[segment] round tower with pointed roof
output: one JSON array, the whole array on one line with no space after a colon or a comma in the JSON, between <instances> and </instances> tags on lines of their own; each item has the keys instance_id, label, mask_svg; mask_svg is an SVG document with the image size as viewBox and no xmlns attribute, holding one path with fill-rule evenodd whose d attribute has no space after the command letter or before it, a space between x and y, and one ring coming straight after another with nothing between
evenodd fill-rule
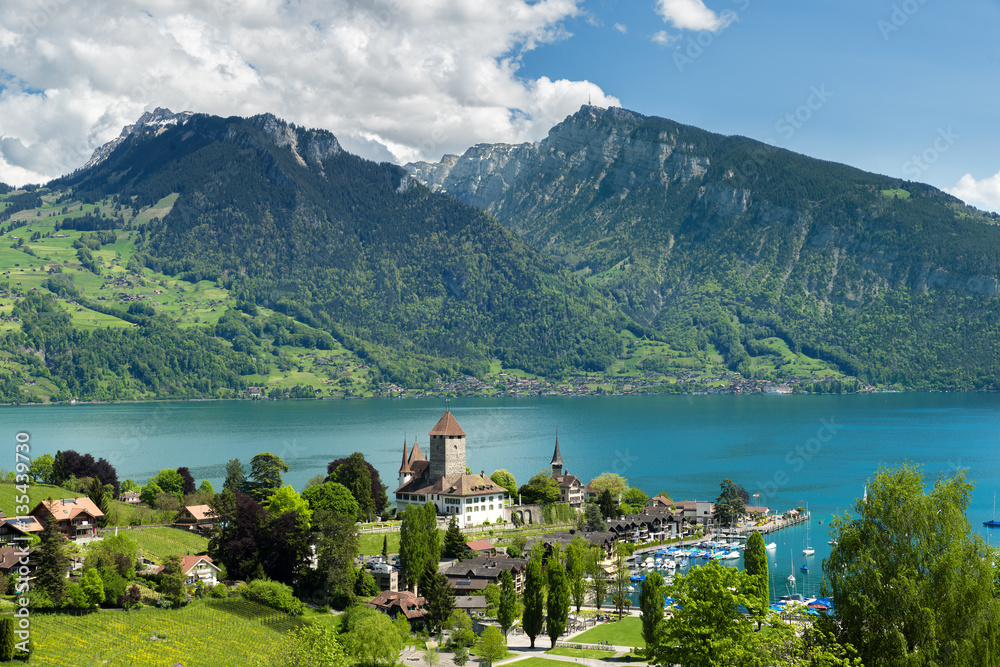
<instances>
[{"instance_id":1,"label":"round tower with pointed roof","mask_svg":"<svg viewBox=\"0 0 1000 667\"><path fill-rule=\"evenodd\" d=\"M559 448L558 431L557 429L556 433L554 454L552 458L551 465L554 477L563 475L563 469L564 465Z\"/></svg>"},{"instance_id":2,"label":"round tower with pointed roof","mask_svg":"<svg viewBox=\"0 0 1000 667\"><path fill-rule=\"evenodd\" d=\"M429 479L434 480L444 477L452 480L465 474L466 470L466 434L449 410L443 415L429 434L430 438L430 460Z\"/></svg>"}]
</instances>

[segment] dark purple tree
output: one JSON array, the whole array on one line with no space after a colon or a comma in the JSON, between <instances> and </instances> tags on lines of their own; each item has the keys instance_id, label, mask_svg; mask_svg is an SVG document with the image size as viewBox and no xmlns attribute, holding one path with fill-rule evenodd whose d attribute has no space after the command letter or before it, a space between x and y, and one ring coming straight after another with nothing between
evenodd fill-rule
<instances>
[{"instance_id":1,"label":"dark purple tree","mask_svg":"<svg viewBox=\"0 0 1000 667\"><path fill-rule=\"evenodd\" d=\"M183 479L182 495L186 496L195 492L197 489L194 479L188 467L177 467L177 472Z\"/></svg>"},{"instance_id":2,"label":"dark purple tree","mask_svg":"<svg viewBox=\"0 0 1000 667\"><path fill-rule=\"evenodd\" d=\"M371 498L374 504L375 510L380 514L384 511L388 504L388 499L386 487L381 481L379 473L370 463L365 460L362 454L361 459L369 471L371 482ZM327 467L328 475L326 481L335 481L341 483L351 489L351 486L338 478L336 474L337 469L342 465L351 463L351 457L345 457L330 462Z\"/></svg>"},{"instance_id":3,"label":"dark purple tree","mask_svg":"<svg viewBox=\"0 0 1000 667\"><path fill-rule=\"evenodd\" d=\"M102 458L95 460L91 454L81 454L74 450L57 451L53 465L53 480L55 484L60 485L72 476L77 478L90 477L98 478L105 485L111 484L114 488L114 495L118 496L120 489L116 470L106 459Z\"/></svg>"},{"instance_id":4,"label":"dark purple tree","mask_svg":"<svg viewBox=\"0 0 1000 667\"><path fill-rule=\"evenodd\" d=\"M299 519L298 512L291 511L275 516L268 515L260 532L261 549L259 555L264 574L273 580L293 586L301 570L308 565L309 545L309 529Z\"/></svg>"},{"instance_id":5,"label":"dark purple tree","mask_svg":"<svg viewBox=\"0 0 1000 667\"><path fill-rule=\"evenodd\" d=\"M262 545L258 542L267 519L267 512L261 505L248 496L227 490L222 494L217 495L209 504L217 516L209 543L208 552L209 556L225 564L229 579L248 581L264 574L261 566L259 550Z\"/></svg>"}]
</instances>

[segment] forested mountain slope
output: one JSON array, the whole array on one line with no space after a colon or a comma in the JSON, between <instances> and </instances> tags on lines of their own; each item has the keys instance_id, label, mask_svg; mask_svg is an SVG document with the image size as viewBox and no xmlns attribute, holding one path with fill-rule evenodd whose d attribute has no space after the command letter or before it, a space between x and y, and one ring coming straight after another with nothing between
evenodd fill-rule
<instances>
[{"instance_id":1,"label":"forested mountain slope","mask_svg":"<svg viewBox=\"0 0 1000 667\"><path fill-rule=\"evenodd\" d=\"M763 339L778 335L791 347L833 361L844 371L874 382L930 388L997 387L1000 370L1000 232L995 214L983 213L930 186L882 176L792 153L741 137L728 137L635 112L586 106L554 128L542 142L517 145L476 145L461 156L447 156L439 163L415 163L406 168L426 186L486 210L534 246L547 251L610 296L631 316L660 330L674 346L718 345L731 368L747 370Z\"/></svg>"}]
</instances>

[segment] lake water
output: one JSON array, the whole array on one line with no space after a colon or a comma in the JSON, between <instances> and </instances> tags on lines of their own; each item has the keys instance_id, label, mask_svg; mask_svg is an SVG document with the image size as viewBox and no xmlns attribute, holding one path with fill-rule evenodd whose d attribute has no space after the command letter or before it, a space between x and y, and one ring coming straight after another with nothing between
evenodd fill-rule
<instances>
[{"instance_id":1,"label":"lake water","mask_svg":"<svg viewBox=\"0 0 1000 667\"><path fill-rule=\"evenodd\" d=\"M761 496L751 502L783 510L808 502L814 518L808 536L817 554L807 560L801 556L807 529L799 526L770 536L778 545L771 567L783 580L791 571L808 592L818 586L822 558L828 554L826 527L833 512L851 507L879 465L910 461L924 464L929 477L966 467L977 485L968 517L976 527L992 516L994 494L1000 485L1000 394L906 394L835 396L705 396L553 397L510 399L455 399L450 406L468 436L467 459L473 471L508 468L521 483L549 464L557 427L566 470L586 481L606 470L619 473L650 494L665 490L675 499L714 499L725 476ZM70 448L109 459L123 480L130 477L142 482L162 468L188 466L198 481L207 477L219 489L228 459L239 458L246 464L253 455L267 450L281 456L291 466L285 480L301 489L309 478L324 471L327 462L360 450L379 471L390 490L394 487L404 436L427 449L429 431L445 409L443 400L404 400L249 402L216 401L60 406L9 406L0 408L0 419L9 447L5 460L0 454L0 468L13 468L15 432L29 431L34 455ZM807 576L798 569L806 561L812 570ZM987 536L996 544L1000 530Z\"/></svg>"}]
</instances>

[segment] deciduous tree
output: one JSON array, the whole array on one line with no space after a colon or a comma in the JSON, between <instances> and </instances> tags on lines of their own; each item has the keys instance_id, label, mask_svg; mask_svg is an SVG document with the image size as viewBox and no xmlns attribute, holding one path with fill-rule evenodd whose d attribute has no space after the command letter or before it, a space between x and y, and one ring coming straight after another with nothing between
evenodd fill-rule
<instances>
[{"instance_id":1,"label":"deciduous tree","mask_svg":"<svg viewBox=\"0 0 1000 667\"><path fill-rule=\"evenodd\" d=\"M522 624L525 634L529 637L532 649L534 647L535 639L542 631L544 622L545 602L545 581L543 577L540 554L534 553L527 564L523 598L524 608L522 619Z\"/></svg>"},{"instance_id":2,"label":"deciduous tree","mask_svg":"<svg viewBox=\"0 0 1000 667\"><path fill-rule=\"evenodd\" d=\"M565 632L567 624L570 605L570 592L565 567L561 561L558 553L553 553L547 564L548 586L546 604L547 609L546 624L546 630L551 642L550 648L554 648L559 636Z\"/></svg>"},{"instance_id":3,"label":"deciduous tree","mask_svg":"<svg viewBox=\"0 0 1000 667\"><path fill-rule=\"evenodd\" d=\"M518 613L518 599L512 576L509 570L505 568L501 573L500 578L500 592L497 609L497 618L505 637L513 626L517 619Z\"/></svg>"},{"instance_id":4,"label":"deciduous tree","mask_svg":"<svg viewBox=\"0 0 1000 667\"><path fill-rule=\"evenodd\" d=\"M586 558L588 543L579 536L575 536L567 547L565 560L566 572L570 594L577 612L579 612L585 600L586 587L584 578L586 567Z\"/></svg>"},{"instance_id":5,"label":"deciduous tree","mask_svg":"<svg viewBox=\"0 0 1000 667\"><path fill-rule=\"evenodd\" d=\"M646 579L642 582L639 601L641 614L643 637L647 645L647 649L655 643L657 628L663 620L664 614L665 582L661 574L654 571L646 576Z\"/></svg>"},{"instance_id":6,"label":"deciduous tree","mask_svg":"<svg viewBox=\"0 0 1000 667\"><path fill-rule=\"evenodd\" d=\"M343 485L337 482L328 481L306 488L302 495L312 510L326 510L349 516L355 520L358 515L358 504L349 490Z\"/></svg>"},{"instance_id":7,"label":"deciduous tree","mask_svg":"<svg viewBox=\"0 0 1000 667\"><path fill-rule=\"evenodd\" d=\"M557 502L560 498L560 490L558 482L555 479L551 469L543 469L529 480L527 484L521 486L518 492L521 497L521 502L525 504L547 504Z\"/></svg>"},{"instance_id":8,"label":"deciduous tree","mask_svg":"<svg viewBox=\"0 0 1000 667\"><path fill-rule=\"evenodd\" d=\"M497 661L503 659L506 654L507 648L505 637L496 627L491 625L486 628L480 637L478 645L479 655L482 657L484 664L488 666Z\"/></svg>"},{"instance_id":9,"label":"deciduous tree","mask_svg":"<svg viewBox=\"0 0 1000 667\"><path fill-rule=\"evenodd\" d=\"M511 498L516 499L518 489L515 478L512 473L504 469L499 469L490 474L490 479L496 484L505 488L508 494Z\"/></svg>"},{"instance_id":10,"label":"deciduous tree","mask_svg":"<svg viewBox=\"0 0 1000 667\"><path fill-rule=\"evenodd\" d=\"M751 592L752 605L748 608L750 613L758 620L758 630L770 605L769 582L769 572L766 549L762 535L758 531L754 531L747 540L744 555L744 568L747 574L753 578L751 582L756 590Z\"/></svg>"}]
</instances>

